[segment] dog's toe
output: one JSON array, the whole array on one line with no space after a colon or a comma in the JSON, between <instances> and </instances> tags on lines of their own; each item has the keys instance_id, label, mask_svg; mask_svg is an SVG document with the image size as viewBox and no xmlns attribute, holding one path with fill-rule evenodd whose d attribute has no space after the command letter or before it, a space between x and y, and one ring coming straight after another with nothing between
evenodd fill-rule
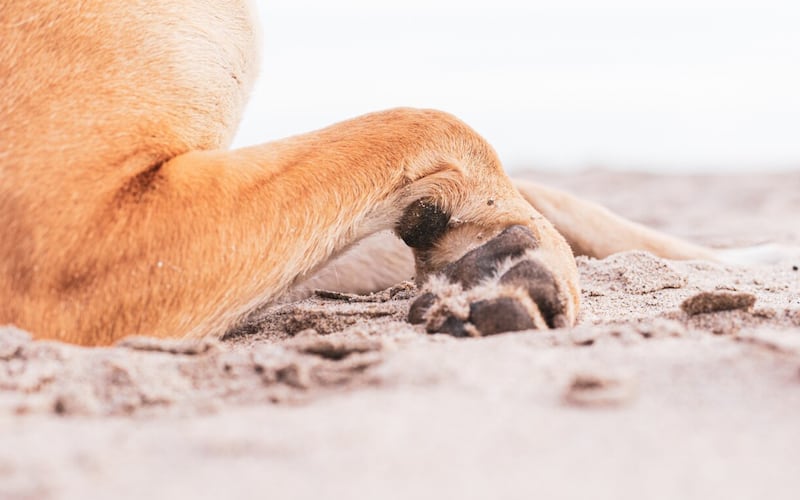
<instances>
[{"instance_id":1,"label":"dog's toe","mask_svg":"<svg viewBox=\"0 0 800 500\"><path fill-rule=\"evenodd\" d=\"M557 318L564 314L564 305L559 296L559 289L553 274L539 262L534 260L524 260L516 264L499 278L499 285L514 286L526 291L528 295L536 304L542 316L549 327L556 328Z\"/></svg>"},{"instance_id":2,"label":"dog's toe","mask_svg":"<svg viewBox=\"0 0 800 500\"><path fill-rule=\"evenodd\" d=\"M505 332L532 329L536 328L535 323L525 305L509 297L499 297L473 302L470 306L470 313L469 320L481 335L491 335Z\"/></svg>"}]
</instances>

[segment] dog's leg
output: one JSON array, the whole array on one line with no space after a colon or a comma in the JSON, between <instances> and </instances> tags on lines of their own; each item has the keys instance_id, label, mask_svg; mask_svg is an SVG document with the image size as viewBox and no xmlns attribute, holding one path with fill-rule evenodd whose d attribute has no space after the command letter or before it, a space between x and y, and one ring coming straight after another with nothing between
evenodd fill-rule
<instances>
[{"instance_id":1,"label":"dog's leg","mask_svg":"<svg viewBox=\"0 0 800 500\"><path fill-rule=\"evenodd\" d=\"M799 249L778 244L766 244L743 248L715 249L702 246L674 237L625 219L597 204L579 198L563 191L528 181L515 181L516 186L526 200L549 219L567 240L576 254L602 258L617 252L632 250L644 250L664 258L679 260L702 259L737 265L770 264L788 260L796 260L800 254Z\"/></svg>"},{"instance_id":2,"label":"dog's leg","mask_svg":"<svg viewBox=\"0 0 800 500\"><path fill-rule=\"evenodd\" d=\"M383 290L402 281L412 279L415 274L415 265L413 251L390 230L378 232L364 239L324 265L321 269L308 279L297 284L281 297L281 301L292 301L308 297L316 290L327 290L360 294L364 294Z\"/></svg>"},{"instance_id":3,"label":"dog's leg","mask_svg":"<svg viewBox=\"0 0 800 500\"><path fill-rule=\"evenodd\" d=\"M598 258L603 258L614 253L631 250L644 250L664 258L679 260L692 259L717 260L717 255L712 250L657 231L623 218L597 204L579 198L566 192L528 181L515 181L515 185L526 200L547 218L568 241L576 255L586 255Z\"/></svg>"},{"instance_id":4,"label":"dog's leg","mask_svg":"<svg viewBox=\"0 0 800 500\"><path fill-rule=\"evenodd\" d=\"M275 298L293 283L311 275L321 264L362 238L377 231L392 229L414 249L416 273L422 281L511 226L523 227L528 235L524 245L542 272L543 296L552 301L546 314L558 318L559 325L574 322L578 304L577 271L568 246L547 221L522 199L502 170L493 149L473 131L452 116L433 111L397 110L369 115L310 134L238 151L191 152L131 177L105 197L97 197L94 218L88 222L93 243L63 249L32 292L22 296L17 324L39 336L96 344L109 343L125 335L139 333L160 336L195 336L222 332L251 309ZM535 304L538 291L532 289L528 304ZM505 257L501 247L495 256L498 261ZM517 247L509 252L520 258Z\"/></svg>"}]
</instances>

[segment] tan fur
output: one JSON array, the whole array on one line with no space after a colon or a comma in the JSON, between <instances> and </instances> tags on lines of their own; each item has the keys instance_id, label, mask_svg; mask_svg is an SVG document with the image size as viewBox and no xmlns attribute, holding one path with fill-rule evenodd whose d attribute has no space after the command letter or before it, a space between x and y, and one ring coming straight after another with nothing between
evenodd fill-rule
<instances>
[{"instance_id":1,"label":"tan fur","mask_svg":"<svg viewBox=\"0 0 800 500\"><path fill-rule=\"evenodd\" d=\"M304 281L330 259L371 234L392 229L409 203L429 197L453 215L450 230L433 249L415 254L417 275L425 276L514 224L527 225L541 241L537 256L550 267L570 305L568 322L575 321L579 300L577 272L569 246L549 222L522 197L503 172L495 152L479 135L454 117L438 111L397 109L364 116L312 133L236 151L227 150L254 77L257 42L248 5L244 0L189 0L166 2L153 0L57 2L38 0L4 3L0 11L3 42L0 53L0 211L0 324L12 323L38 336L85 344L108 344L130 334L182 337L222 333L246 313L283 295L292 285ZM365 245L374 259L391 252L402 279L408 277L411 260L395 241L387 247ZM375 288L393 274L375 278L364 272L343 288ZM569 201L540 208L548 217L570 211L575 201ZM577 226L568 220L562 227L584 248ZM334 266L312 278L322 282L336 274Z\"/></svg>"}]
</instances>

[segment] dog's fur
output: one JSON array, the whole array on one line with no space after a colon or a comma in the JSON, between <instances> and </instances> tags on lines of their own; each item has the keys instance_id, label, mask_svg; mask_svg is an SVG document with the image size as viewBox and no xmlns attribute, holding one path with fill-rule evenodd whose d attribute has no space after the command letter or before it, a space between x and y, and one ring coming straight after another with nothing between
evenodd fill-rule
<instances>
[{"instance_id":1,"label":"dog's fur","mask_svg":"<svg viewBox=\"0 0 800 500\"><path fill-rule=\"evenodd\" d=\"M5 2L0 11L3 42L0 53L0 229L0 324L12 323L40 337L86 344L107 344L129 334L184 337L221 333L256 307L279 298L359 240L387 229L399 234L430 231L424 218L405 228L409 208L422 199L449 215L447 229L412 254L394 236L376 235L334 263L338 271L320 273L304 286L334 285L347 290L371 290L416 272L420 278L435 272L510 225L528 227L538 241L537 257L555 277L568 324L574 323L579 305L578 277L571 249L549 218L577 252L601 257L621 249L642 248L673 258L710 257L711 251L649 231L569 195L530 183L511 184L488 143L458 119L439 111L398 109L367 115L312 133L236 151L227 150L254 78L257 40L249 7L244 0L119 1L91 0L64 3L34 0Z\"/></svg>"}]
</instances>

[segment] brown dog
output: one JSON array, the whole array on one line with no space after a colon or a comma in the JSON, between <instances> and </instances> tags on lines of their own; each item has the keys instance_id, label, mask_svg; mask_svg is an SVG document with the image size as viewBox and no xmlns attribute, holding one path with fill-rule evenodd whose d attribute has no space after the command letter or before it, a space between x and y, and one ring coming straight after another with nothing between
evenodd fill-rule
<instances>
[{"instance_id":1,"label":"brown dog","mask_svg":"<svg viewBox=\"0 0 800 500\"><path fill-rule=\"evenodd\" d=\"M556 225L577 252L598 256L629 248L645 248L667 257L709 257L710 251L646 230L574 197L529 183L519 184L520 192L507 178L493 149L462 121L439 111L399 109L367 115L312 133L237 151L227 150L256 71L255 38L251 15L245 0L107 1L57 2L6 2L0 15L4 41L0 50L0 228L0 324L12 323L40 337L93 345L110 343L130 334L183 337L223 333L251 310L276 299L364 237L390 229L414 249L414 258L394 236L378 235L337 261L336 266L359 266L360 273L336 285L345 290L368 290L408 276L414 266L421 281L443 269L465 291L477 283L463 277L471 268L495 276L509 291L487 306L488 316L504 313L527 314L533 327L573 325L579 306L578 276L571 248L546 217ZM324 272L306 287L326 282Z\"/></svg>"}]
</instances>

